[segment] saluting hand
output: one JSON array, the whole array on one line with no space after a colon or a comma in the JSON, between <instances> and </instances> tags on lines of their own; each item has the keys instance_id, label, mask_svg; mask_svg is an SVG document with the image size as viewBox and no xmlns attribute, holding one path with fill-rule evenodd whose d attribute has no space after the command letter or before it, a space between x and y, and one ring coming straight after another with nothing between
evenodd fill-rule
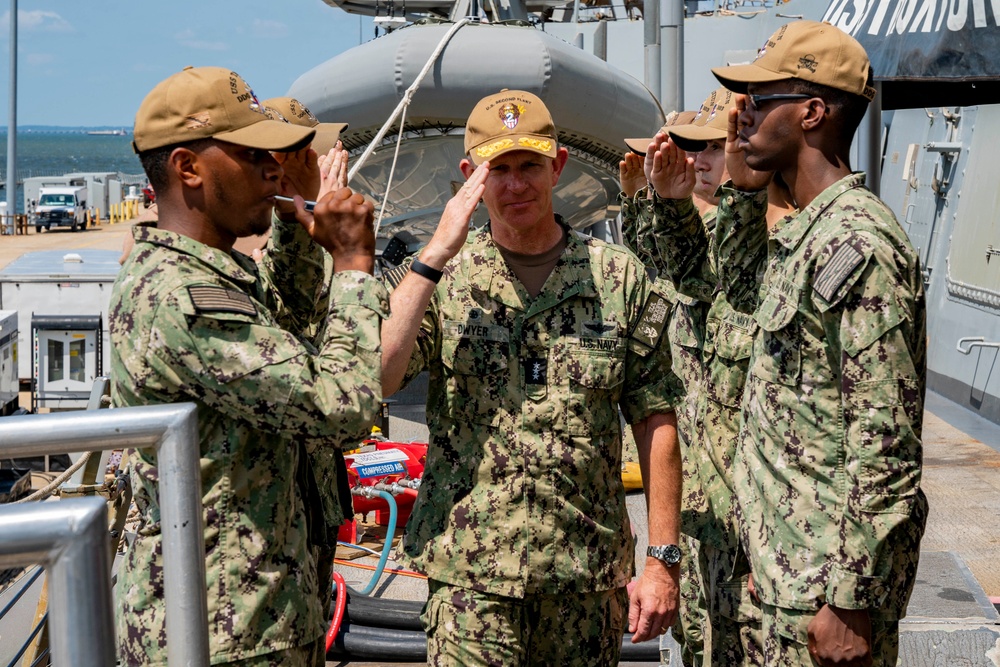
<instances>
[{"instance_id":1,"label":"saluting hand","mask_svg":"<svg viewBox=\"0 0 1000 667\"><path fill-rule=\"evenodd\" d=\"M284 174L281 181L281 194L288 197L300 196L306 199L315 199L320 187L320 170L318 165L316 152L311 148L306 148L295 152L276 152L272 154L277 162L282 166ZM288 202L279 202L274 205L278 215L282 220L291 221L295 216L295 206Z\"/></svg>"},{"instance_id":2,"label":"saluting hand","mask_svg":"<svg viewBox=\"0 0 1000 667\"><path fill-rule=\"evenodd\" d=\"M746 107L746 95L735 95L735 105L729 111L726 147L726 167L734 187L738 190L746 192L753 192L766 188L773 178L773 172L754 170L747 165L743 151L738 144L738 119Z\"/></svg>"},{"instance_id":3,"label":"saluting hand","mask_svg":"<svg viewBox=\"0 0 1000 667\"><path fill-rule=\"evenodd\" d=\"M641 188L647 185L647 182L643 166L643 159L633 152L629 152L624 155L623 159L619 164L619 179L622 192L629 198L633 197Z\"/></svg>"},{"instance_id":4,"label":"saluting hand","mask_svg":"<svg viewBox=\"0 0 1000 667\"><path fill-rule=\"evenodd\" d=\"M342 142L338 140L335 146L327 154L319 156L318 161L320 183L316 197L317 201L322 198L328 193L347 186L348 164L348 152L342 148Z\"/></svg>"},{"instance_id":5,"label":"saluting hand","mask_svg":"<svg viewBox=\"0 0 1000 667\"><path fill-rule=\"evenodd\" d=\"M374 207L364 196L345 187L329 193L318 201L312 214L306 211L301 197L295 196L296 218L314 240L332 255L335 272L358 269L373 274L374 266L375 234L373 225L374 219Z\"/></svg>"},{"instance_id":6,"label":"saluting hand","mask_svg":"<svg viewBox=\"0 0 1000 667\"><path fill-rule=\"evenodd\" d=\"M448 261L457 254L464 244L468 236L470 220L485 190L485 182L489 172L489 162L484 162L468 175L466 182L448 202L433 236L420 255L420 261L440 271Z\"/></svg>"},{"instance_id":7,"label":"saluting hand","mask_svg":"<svg viewBox=\"0 0 1000 667\"><path fill-rule=\"evenodd\" d=\"M697 182L694 166L694 159L687 156L685 151L676 146L666 133L660 131L649 146L645 157L644 168L646 179L659 197L667 199L685 199L691 195Z\"/></svg>"}]
</instances>

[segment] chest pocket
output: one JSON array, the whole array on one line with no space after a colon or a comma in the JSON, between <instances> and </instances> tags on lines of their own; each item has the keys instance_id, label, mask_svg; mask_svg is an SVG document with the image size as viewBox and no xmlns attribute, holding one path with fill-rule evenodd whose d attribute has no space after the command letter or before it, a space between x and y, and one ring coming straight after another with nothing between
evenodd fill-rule
<instances>
[{"instance_id":1,"label":"chest pocket","mask_svg":"<svg viewBox=\"0 0 1000 667\"><path fill-rule=\"evenodd\" d=\"M253 316L241 313L226 312L186 313L188 324L192 337L198 340L211 341L211 345L199 345L194 350L201 362L201 368L195 371L210 376L223 383L229 383L250 375L270 365L282 363L300 353L302 345L292 334L284 331L276 331L269 313L262 311ZM259 349L250 343L257 340L272 340L268 355L259 353ZM282 340L276 340L274 336L279 336Z\"/></svg>"},{"instance_id":2,"label":"chest pocket","mask_svg":"<svg viewBox=\"0 0 1000 667\"><path fill-rule=\"evenodd\" d=\"M799 325L794 321L798 308L800 290L791 283L780 278L772 278L764 291L762 302L754 314L754 318L762 330L756 342L753 373L765 381L794 387L799 384L801 373L801 331Z\"/></svg>"},{"instance_id":3,"label":"chest pocket","mask_svg":"<svg viewBox=\"0 0 1000 667\"><path fill-rule=\"evenodd\" d=\"M507 344L503 342L479 340L464 338L445 338L442 342L442 358L446 371L447 394L445 398L449 411L454 418L461 421L491 425L497 423L502 398L507 386L508 376Z\"/></svg>"},{"instance_id":4,"label":"chest pocket","mask_svg":"<svg viewBox=\"0 0 1000 667\"><path fill-rule=\"evenodd\" d=\"M568 357L563 364L569 380L569 392L566 402L566 428L570 435L582 435L604 433L620 427L617 409L620 390L624 380L624 348L619 345L617 349L610 351L567 350Z\"/></svg>"},{"instance_id":5,"label":"chest pocket","mask_svg":"<svg viewBox=\"0 0 1000 667\"><path fill-rule=\"evenodd\" d=\"M671 346L672 369L675 375L680 378L688 395L695 392L703 374L701 361L703 341L703 332L699 330L695 317L699 306L695 304L678 303L673 312L669 325L669 338Z\"/></svg>"},{"instance_id":6,"label":"chest pocket","mask_svg":"<svg viewBox=\"0 0 1000 667\"><path fill-rule=\"evenodd\" d=\"M714 341L714 355L707 365L707 381L709 397L715 402L731 407L740 407L757 325L752 316L732 311L719 320L713 318L708 325L708 337Z\"/></svg>"}]
</instances>

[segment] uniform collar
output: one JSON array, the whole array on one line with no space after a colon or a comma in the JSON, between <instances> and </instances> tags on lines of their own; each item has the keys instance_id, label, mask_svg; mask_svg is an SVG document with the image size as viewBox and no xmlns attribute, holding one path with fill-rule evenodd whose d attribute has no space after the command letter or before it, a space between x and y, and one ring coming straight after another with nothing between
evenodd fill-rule
<instances>
[{"instance_id":1,"label":"uniform collar","mask_svg":"<svg viewBox=\"0 0 1000 667\"><path fill-rule=\"evenodd\" d=\"M133 237L137 243L148 243L168 248L193 257L234 281L246 283L250 285L255 283L257 279L248 268L252 266L252 260L235 251L231 254L209 246L183 235L155 227L153 223L139 223L133 226Z\"/></svg>"},{"instance_id":2,"label":"uniform collar","mask_svg":"<svg viewBox=\"0 0 1000 667\"><path fill-rule=\"evenodd\" d=\"M542 292L532 300L507 265L493 240L489 224L481 232L470 239L467 246L468 280L471 288L485 293L492 299L518 310L538 311L546 309L574 295L593 296L597 293L594 283L587 237L563 225L567 230L567 245L548 279Z\"/></svg>"},{"instance_id":3,"label":"uniform collar","mask_svg":"<svg viewBox=\"0 0 1000 667\"><path fill-rule=\"evenodd\" d=\"M784 219L780 225L775 228L770 238L789 249L795 248L809 232L815 222L823 212L829 206L841 195L850 190L864 187L866 179L865 172L855 172L844 177L827 188L822 192L804 209L796 216Z\"/></svg>"}]
</instances>

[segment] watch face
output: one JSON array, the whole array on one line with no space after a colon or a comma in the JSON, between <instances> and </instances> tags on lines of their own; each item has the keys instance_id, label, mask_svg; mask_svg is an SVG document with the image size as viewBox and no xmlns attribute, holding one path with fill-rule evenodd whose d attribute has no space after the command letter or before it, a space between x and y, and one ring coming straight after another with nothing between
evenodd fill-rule
<instances>
[{"instance_id":1,"label":"watch face","mask_svg":"<svg viewBox=\"0 0 1000 667\"><path fill-rule=\"evenodd\" d=\"M670 567L679 563L681 558L681 552L678 546L671 544L672 545L652 546L647 549L647 555L662 561Z\"/></svg>"},{"instance_id":2,"label":"watch face","mask_svg":"<svg viewBox=\"0 0 1000 667\"><path fill-rule=\"evenodd\" d=\"M674 545L667 545L664 549L664 555L662 559L669 565L674 565L680 562L681 558L681 552L678 546Z\"/></svg>"}]
</instances>

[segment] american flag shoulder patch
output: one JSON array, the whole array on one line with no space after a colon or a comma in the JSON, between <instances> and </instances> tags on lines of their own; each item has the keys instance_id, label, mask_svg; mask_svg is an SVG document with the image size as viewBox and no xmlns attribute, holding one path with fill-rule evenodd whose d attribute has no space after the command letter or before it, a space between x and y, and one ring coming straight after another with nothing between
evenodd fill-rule
<instances>
[{"instance_id":1,"label":"american flag shoulder patch","mask_svg":"<svg viewBox=\"0 0 1000 667\"><path fill-rule=\"evenodd\" d=\"M834 296L847 279L853 272L865 259L865 254L846 242L838 248L828 263L822 268L813 281L813 290L829 303Z\"/></svg>"},{"instance_id":2,"label":"american flag shoulder patch","mask_svg":"<svg viewBox=\"0 0 1000 667\"><path fill-rule=\"evenodd\" d=\"M216 286L189 286L187 289L193 305L198 313L217 312L229 312L253 316L257 315L256 307L248 295L239 291Z\"/></svg>"}]
</instances>

